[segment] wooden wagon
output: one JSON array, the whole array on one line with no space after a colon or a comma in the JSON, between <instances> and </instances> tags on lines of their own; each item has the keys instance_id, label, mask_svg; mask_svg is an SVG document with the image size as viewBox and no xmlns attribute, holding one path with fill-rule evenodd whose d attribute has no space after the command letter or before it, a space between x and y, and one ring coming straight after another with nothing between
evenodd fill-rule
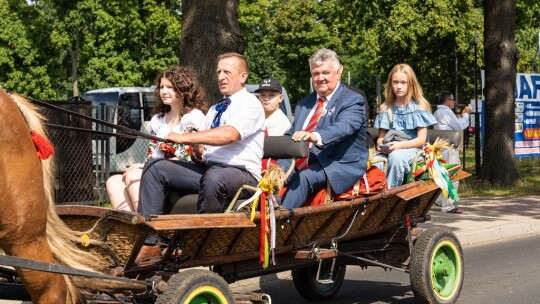
<instances>
[{"instance_id":1,"label":"wooden wagon","mask_svg":"<svg viewBox=\"0 0 540 304\"><path fill-rule=\"evenodd\" d=\"M275 210L276 226L275 263L264 269L260 263L260 212L256 213L253 222L245 210L220 214L173 214L149 216L97 207L57 205L57 212L70 227L80 231L91 230L90 237L102 241L101 245L80 244L108 263L109 272L124 280L122 284L94 287L88 286L86 296L89 303L130 302L135 303L270 303L269 297L263 294L233 294L228 284L239 280L292 269L293 282L299 293L308 300L320 300L330 298L338 292L343 282L347 265L374 266L393 269L410 273L411 283L415 298L420 303L453 303L458 298L463 281L463 264L462 249L456 237L451 231L443 229L421 229L416 224L430 220L428 212L441 191L432 181L417 181L372 196L332 202L319 206ZM163 256L142 266L134 262L148 234L158 235L163 241ZM470 175L461 170L453 177L454 182Z\"/></svg>"}]
</instances>

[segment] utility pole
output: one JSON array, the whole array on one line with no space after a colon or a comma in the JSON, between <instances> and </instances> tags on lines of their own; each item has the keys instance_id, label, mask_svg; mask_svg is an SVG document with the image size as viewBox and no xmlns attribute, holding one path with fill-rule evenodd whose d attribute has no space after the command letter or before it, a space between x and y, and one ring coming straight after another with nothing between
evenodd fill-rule
<instances>
[{"instance_id":1,"label":"utility pole","mask_svg":"<svg viewBox=\"0 0 540 304\"><path fill-rule=\"evenodd\" d=\"M382 74L378 73L376 79L376 84L377 98L376 102L377 110L376 108L378 114L380 107L380 106L382 102L381 99L382 98L381 95L381 75Z\"/></svg>"},{"instance_id":2,"label":"utility pole","mask_svg":"<svg viewBox=\"0 0 540 304\"><path fill-rule=\"evenodd\" d=\"M475 116L475 174L478 176L480 172L481 166L480 147L481 149L480 134L480 119L478 103L478 98L477 87L478 81L477 77L478 69L478 38L477 34L474 34L474 89L475 107L476 109L474 114Z\"/></svg>"},{"instance_id":3,"label":"utility pole","mask_svg":"<svg viewBox=\"0 0 540 304\"><path fill-rule=\"evenodd\" d=\"M538 69L540 73L540 33L539 31L538 38L538 52L537 50L538 54Z\"/></svg>"}]
</instances>

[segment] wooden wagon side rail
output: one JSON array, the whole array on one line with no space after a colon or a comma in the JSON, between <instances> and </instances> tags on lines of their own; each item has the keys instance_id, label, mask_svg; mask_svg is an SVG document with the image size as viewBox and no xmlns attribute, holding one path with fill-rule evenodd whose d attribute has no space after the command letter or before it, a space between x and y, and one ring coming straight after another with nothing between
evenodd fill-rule
<instances>
[{"instance_id":1,"label":"wooden wagon side rail","mask_svg":"<svg viewBox=\"0 0 540 304\"><path fill-rule=\"evenodd\" d=\"M157 231L174 230L188 230L204 228L240 228L255 227L256 225L246 217L246 215L242 213L232 213L230 214L206 214L202 215L198 214L172 215L152 215L150 221L146 222L146 225Z\"/></svg>"},{"instance_id":2,"label":"wooden wagon side rail","mask_svg":"<svg viewBox=\"0 0 540 304\"><path fill-rule=\"evenodd\" d=\"M278 255L306 247L306 243L314 241L321 246L329 245L336 236L342 236L341 241L356 239L383 232L403 225L406 212L413 212L416 222L424 222L426 213L440 191L434 182L420 181L389 190L386 195L380 194L366 198L360 198L349 201L339 201L320 206L299 208L292 210L276 210L277 226L277 243L275 253ZM210 226L203 234L198 231L185 232L184 237L188 246L183 267L206 266L218 263L239 261L259 258L259 228L257 215L255 221L256 227L238 227L234 229L226 229L218 234L214 233ZM468 173L464 172L455 177L455 181L467 177ZM399 196L402 192L408 194L408 200L404 200ZM229 214L220 214L215 217L227 217ZM174 215L178 219L184 215ZM196 248L197 252L191 252Z\"/></svg>"}]
</instances>

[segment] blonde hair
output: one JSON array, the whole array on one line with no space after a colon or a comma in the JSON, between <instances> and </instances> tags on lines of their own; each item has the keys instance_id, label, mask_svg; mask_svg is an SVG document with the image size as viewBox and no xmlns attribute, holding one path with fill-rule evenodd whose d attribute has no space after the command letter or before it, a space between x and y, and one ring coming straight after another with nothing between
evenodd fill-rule
<instances>
[{"instance_id":1,"label":"blonde hair","mask_svg":"<svg viewBox=\"0 0 540 304\"><path fill-rule=\"evenodd\" d=\"M399 72L403 73L407 76L408 86L406 98L408 103L414 98L418 103L420 108L431 111L431 106L429 102L424 98L423 91L420 85L412 68L407 64L402 63L395 65L389 74L385 89L385 102L381 106L381 111L388 111L389 120L392 121L392 108L396 100L396 96L392 88L392 79L393 75Z\"/></svg>"}]
</instances>

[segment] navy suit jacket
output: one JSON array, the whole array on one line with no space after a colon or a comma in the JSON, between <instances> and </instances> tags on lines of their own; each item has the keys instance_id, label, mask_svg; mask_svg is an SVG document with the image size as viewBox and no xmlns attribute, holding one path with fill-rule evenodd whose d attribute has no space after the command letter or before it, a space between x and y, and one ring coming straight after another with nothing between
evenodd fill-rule
<instances>
[{"instance_id":1,"label":"navy suit jacket","mask_svg":"<svg viewBox=\"0 0 540 304\"><path fill-rule=\"evenodd\" d=\"M311 152L315 154L318 161L322 166L334 192L340 194L348 190L365 173L368 156L365 141L367 126L365 111L365 99L359 94L351 90L344 85L340 83L332 97L327 103L326 114L319 119L315 132L320 134L324 146L311 145ZM317 93L313 92L299 102L295 110L295 116L293 124L286 134L291 135L295 132L302 130L310 110L316 105Z\"/></svg>"}]
</instances>

